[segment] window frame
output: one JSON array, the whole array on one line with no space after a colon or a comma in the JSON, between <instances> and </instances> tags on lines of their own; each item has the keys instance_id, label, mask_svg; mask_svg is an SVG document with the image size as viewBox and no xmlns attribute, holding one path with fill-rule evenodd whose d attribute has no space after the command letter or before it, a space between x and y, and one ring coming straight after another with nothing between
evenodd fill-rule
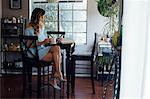
<instances>
[{"instance_id":1,"label":"window frame","mask_svg":"<svg viewBox=\"0 0 150 99\"><path fill-rule=\"evenodd\" d=\"M78 33L82 34L83 33L83 37L85 34L85 38L82 39L86 39L85 41L82 42L84 43L77 42L77 45L83 45L87 44L87 21L89 20L87 20L88 16L88 0L86 0L86 9L72 9L74 8L68 9L64 9L61 11L72 11L72 20L71 21L67 21L61 20L59 19L60 15L59 13L59 9L57 6L58 9L54 10L57 11L59 15L57 15L58 19L53 21L54 20L48 21L51 22L57 22L57 27L56 27L59 32L60 30L60 23L63 22L71 22L72 24L72 31L70 32L67 31L67 34L70 34L72 39L76 40L74 35L76 34L74 33ZM74 16L73 12L74 14L74 11L85 11L86 13L86 17L85 21L74 21L73 16ZM85 22L85 32L76 32L73 31L73 27L74 25L73 24L77 22ZM48 0L44 0L40 2L35 2L32 0L30 2L30 9L29 7L30 12L29 10L30 14L29 16L31 16L32 8L33 8L32 5L33 1L36 5L36 3L47 3L49 2L45 2ZM59 7L61 3L63 3L68 2L66 3L74 2L78 2L76 3L81 2L85 2L80 0L74 1L63 1L65 0L57 2L57 4Z\"/></svg>"}]
</instances>

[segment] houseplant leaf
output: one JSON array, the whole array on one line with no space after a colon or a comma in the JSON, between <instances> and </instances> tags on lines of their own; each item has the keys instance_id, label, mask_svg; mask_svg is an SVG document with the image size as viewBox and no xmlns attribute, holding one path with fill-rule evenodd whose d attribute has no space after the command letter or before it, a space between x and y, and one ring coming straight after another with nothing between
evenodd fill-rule
<instances>
[{"instance_id":1,"label":"houseplant leaf","mask_svg":"<svg viewBox=\"0 0 150 99\"><path fill-rule=\"evenodd\" d=\"M98 1L98 6L97 7L99 12L102 16L109 17L114 16L112 15L116 14L117 10L116 12L116 6L117 8L116 3L118 1L114 0L98 0L97 3Z\"/></svg>"}]
</instances>

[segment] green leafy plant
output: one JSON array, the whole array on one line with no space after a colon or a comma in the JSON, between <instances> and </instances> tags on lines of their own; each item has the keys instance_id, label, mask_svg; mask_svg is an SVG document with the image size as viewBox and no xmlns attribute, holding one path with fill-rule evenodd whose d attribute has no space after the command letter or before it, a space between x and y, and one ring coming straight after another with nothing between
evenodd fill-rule
<instances>
[{"instance_id":1,"label":"green leafy plant","mask_svg":"<svg viewBox=\"0 0 150 99\"><path fill-rule=\"evenodd\" d=\"M119 8L119 4L118 0L98 0L97 3L97 7L99 12L102 16L107 17L107 20L103 29L103 34L105 34L111 36L112 36L114 32L118 31L118 18Z\"/></svg>"},{"instance_id":2,"label":"green leafy plant","mask_svg":"<svg viewBox=\"0 0 150 99\"><path fill-rule=\"evenodd\" d=\"M103 16L107 17L111 17L117 13L118 11L118 1L116 0L99 0L97 1L98 5L98 7L97 5L99 13Z\"/></svg>"}]
</instances>

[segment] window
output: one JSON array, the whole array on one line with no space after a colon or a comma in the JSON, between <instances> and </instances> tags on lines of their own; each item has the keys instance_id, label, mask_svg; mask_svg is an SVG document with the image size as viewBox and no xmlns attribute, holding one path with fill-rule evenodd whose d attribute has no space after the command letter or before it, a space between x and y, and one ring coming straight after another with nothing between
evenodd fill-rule
<instances>
[{"instance_id":1,"label":"window","mask_svg":"<svg viewBox=\"0 0 150 99\"><path fill-rule=\"evenodd\" d=\"M33 9L37 7L43 8L46 12L45 17L46 15L45 22L45 28L46 30L57 31L64 31L66 32L66 36L65 37L69 39L74 39L77 44L84 44L86 43L87 25L87 0L57 0L60 2L52 3L48 3L47 0L32 0L31 5L30 13Z\"/></svg>"}]
</instances>

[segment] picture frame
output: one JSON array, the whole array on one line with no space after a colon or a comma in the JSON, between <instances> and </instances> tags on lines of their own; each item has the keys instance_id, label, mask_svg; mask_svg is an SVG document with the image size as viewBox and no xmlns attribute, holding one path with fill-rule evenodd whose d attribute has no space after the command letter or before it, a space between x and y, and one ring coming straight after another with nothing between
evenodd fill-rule
<instances>
[{"instance_id":1,"label":"picture frame","mask_svg":"<svg viewBox=\"0 0 150 99\"><path fill-rule=\"evenodd\" d=\"M21 8L22 4L21 6L22 1L20 0L9 0L9 8L12 9L21 9Z\"/></svg>"}]
</instances>

